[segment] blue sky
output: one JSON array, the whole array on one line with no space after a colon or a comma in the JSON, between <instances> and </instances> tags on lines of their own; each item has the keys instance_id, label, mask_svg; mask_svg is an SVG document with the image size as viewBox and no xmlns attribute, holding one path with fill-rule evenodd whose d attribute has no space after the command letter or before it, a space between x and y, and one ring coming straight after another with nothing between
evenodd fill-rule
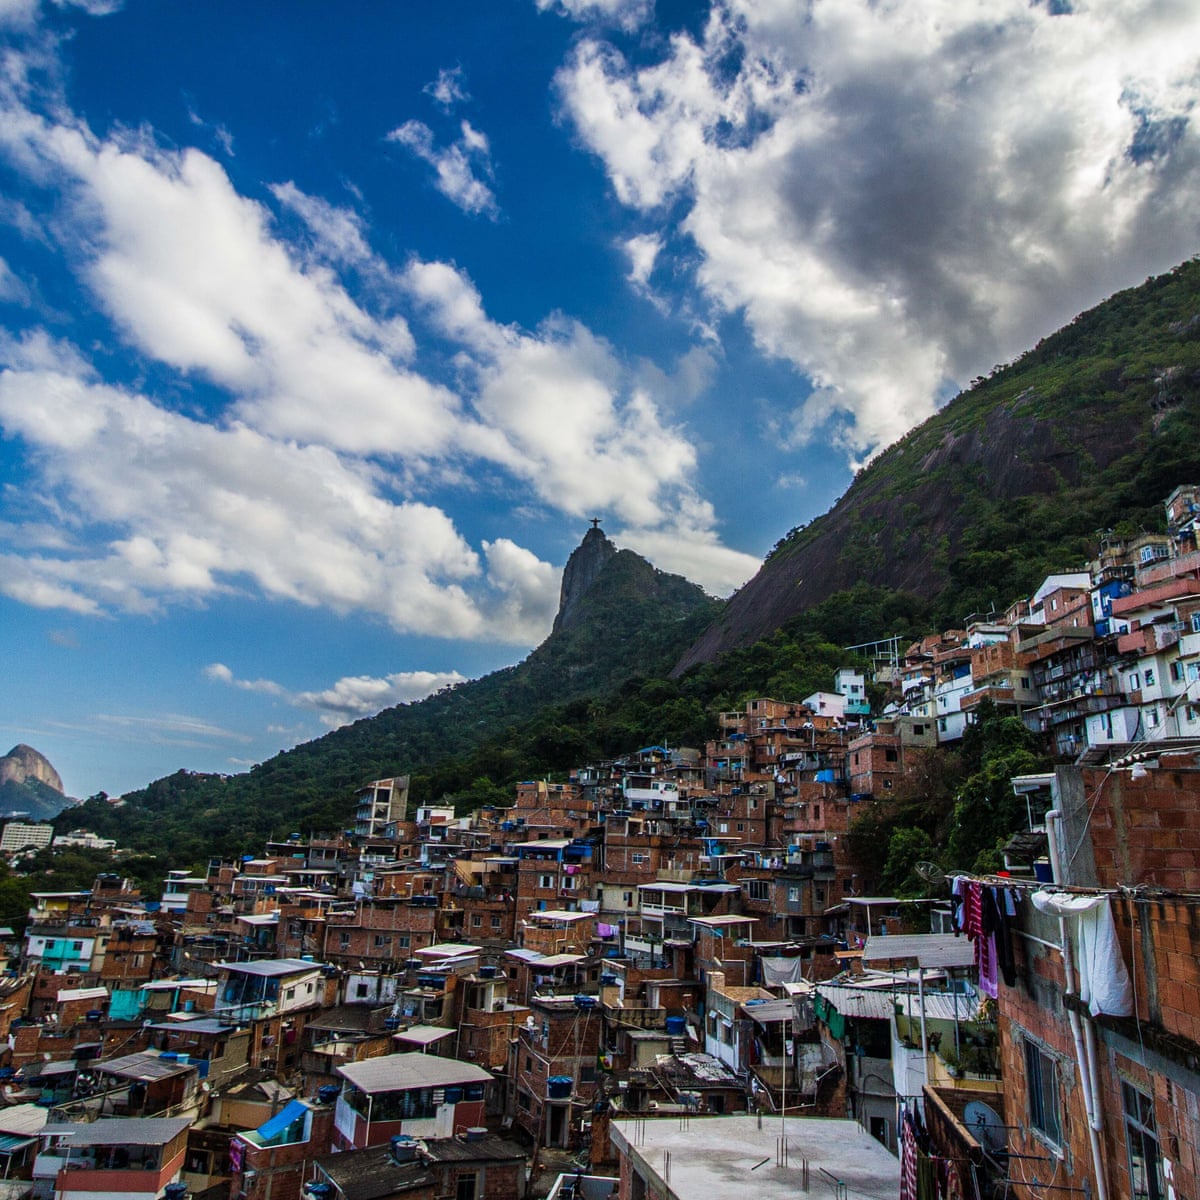
<instances>
[{"instance_id":1,"label":"blue sky","mask_svg":"<svg viewBox=\"0 0 1200 1200\"><path fill-rule=\"evenodd\" d=\"M549 631L563 563L594 515L614 540L722 595L741 584L780 535L828 509L862 463L965 385L1103 297L1198 252L1200 12L1181 0L1111 3L817 0L498 0L428 4L0 0L0 737L41 749L75 795L126 791L179 768L233 772L337 725L519 659Z\"/></svg>"}]
</instances>

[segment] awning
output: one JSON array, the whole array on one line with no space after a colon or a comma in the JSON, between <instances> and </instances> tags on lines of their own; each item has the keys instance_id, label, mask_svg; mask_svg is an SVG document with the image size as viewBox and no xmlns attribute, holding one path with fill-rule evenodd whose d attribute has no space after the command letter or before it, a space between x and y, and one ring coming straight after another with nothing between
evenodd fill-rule
<instances>
[{"instance_id":1,"label":"awning","mask_svg":"<svg viewBox=\"0 0 1200 1200\"><path fill-rule=\"evenodd\" d=\"M17 1135L0 1135L0 1155L10 1155L37 1142L36 1138Z\"/></svg>"}]
</instances>

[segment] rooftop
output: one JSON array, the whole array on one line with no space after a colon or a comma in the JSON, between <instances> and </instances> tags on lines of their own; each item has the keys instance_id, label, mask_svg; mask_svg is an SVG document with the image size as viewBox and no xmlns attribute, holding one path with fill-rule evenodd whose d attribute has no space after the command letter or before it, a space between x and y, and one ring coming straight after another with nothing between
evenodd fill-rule
<instances>
[{"instance_id":1,"label":"rooftop","mask_svg":"<svg viewBox=\"0 0 1200 1200\"><path fill-rule=\"evenodd\" d=\"M361 1091L372 1094L400 1091L429 1086L435 1087L491 1082L493 1077L488 1071L468 1063L433 1056L418 1052L392 1054L347 1064L338 1068L338 1073Z\"/></svg>"},{"instance_id":2,"label":"rooftop","mask_svg":"<svg viewBox=\"0 0 1200 1200\"><path fill-rule=\"evenodd\" d=\"M166 1145L193 1123L190 1117L174 1118L125 1118L103 1119L88 1123L53 1125L42 1128L42 1135L71 1139L69 1144L77 1146L134 1145Z\"/></svg>"},{"instance_id":3,"label":"rooftop","mask_svg":"<svg viewBox=\"0 0 1200 1200\"><path fill-rule=\"evenodd\" d=\"M791 1200L801 1194L803 1163L807 1159L811 1179L829 1188L821 1171L846 1185L847 1194L860 1200L895 1200L899 1185L899 1161L853 1120L810 1117L785 1121L773 1117L761 1119L749 1116L694 1117L687 1122L620 1120L612 1123L612 1140L648 1180L660 1180L656 1192L671 1200L689 1200L700 1195L709 1200L740 1200L751 1190L758 1200ZM777 1165L777 1138L784 1132L788 1165ZM662 1177L665 1151L670 1153L669 1182Z\"/></svg>"},{"instance_id":4,"label":"rooftop","mask_svg":"<svg viewBox=\"0 0 1200 1200\"><path fill-rule=\"evenodd\" d=\"M310 960L286 958L282 959L236 962L219 962L214 965L221 969L239 973L264 977L273 977L318 970L324 965Z\"/></svg>"}]
</instances>

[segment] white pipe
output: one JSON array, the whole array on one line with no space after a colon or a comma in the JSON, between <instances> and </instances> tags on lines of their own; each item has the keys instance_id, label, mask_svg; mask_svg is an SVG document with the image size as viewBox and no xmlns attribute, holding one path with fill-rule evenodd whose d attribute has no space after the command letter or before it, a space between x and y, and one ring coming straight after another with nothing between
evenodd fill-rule
<instances>
[{"instance_id":1,"label":"white pipe","mask_svg":"<svg viewBox=\"0 0 1200 1200\"><path fill-rule=\"evenodd\" d=\"M1084 1024L1074 1008L1068 1008L1067 1013L1075 1050L1079 1078L1087 1119L1090 1148L1098 1200L1107 1200L1107 1190L1101 1141L1103 1126L1098 1077L1098 1064L1094 1025L1089 1019L1086 1023L1086 1042L1085 1046ZM1063 885L1065 872L1060 853L1059 831L1062 814L1061 809L1053 808L1044 815L1053 882L1057 885ZM1065 918L1059 917L1060 943L1066 993L1075 993L1075 975L1069 930ZM1057 794L1057 786L1051 790Z\"/></svg>"}]
</instances>

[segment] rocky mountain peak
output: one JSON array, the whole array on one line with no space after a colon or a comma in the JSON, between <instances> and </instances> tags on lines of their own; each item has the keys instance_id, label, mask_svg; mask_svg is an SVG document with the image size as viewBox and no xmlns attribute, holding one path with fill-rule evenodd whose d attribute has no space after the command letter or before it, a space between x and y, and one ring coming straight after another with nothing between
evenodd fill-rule
<instances>
[{"instance_id":1,"label":"rocky mountain peak","mask_svg":"<svg viewBox=\"0 0 1200 1200\"><path fill-rule=\"evenodd\" d=\"M25 744L18 744L6 755L0 759L0 785L7 783L23 784L34 781L41 783L59 793L64 794L64 785L58 772L42 754L35 749Z\"/></svg>"},{"instance_id":2,"label":"rocky mountain peak","mask_svg":"<svg viewBox=\"0 0 1200 1200\"><path fill-rule=\"evenodd\" d=\"M580 544L572 553L565 566L562 579L559 608L553 627L555 633L572 626L577 620L580 602L608 563L617 553L617 549L599 527L598 520L593 520L592 528L587 531Z\"/></svg>"}]
</instances>

